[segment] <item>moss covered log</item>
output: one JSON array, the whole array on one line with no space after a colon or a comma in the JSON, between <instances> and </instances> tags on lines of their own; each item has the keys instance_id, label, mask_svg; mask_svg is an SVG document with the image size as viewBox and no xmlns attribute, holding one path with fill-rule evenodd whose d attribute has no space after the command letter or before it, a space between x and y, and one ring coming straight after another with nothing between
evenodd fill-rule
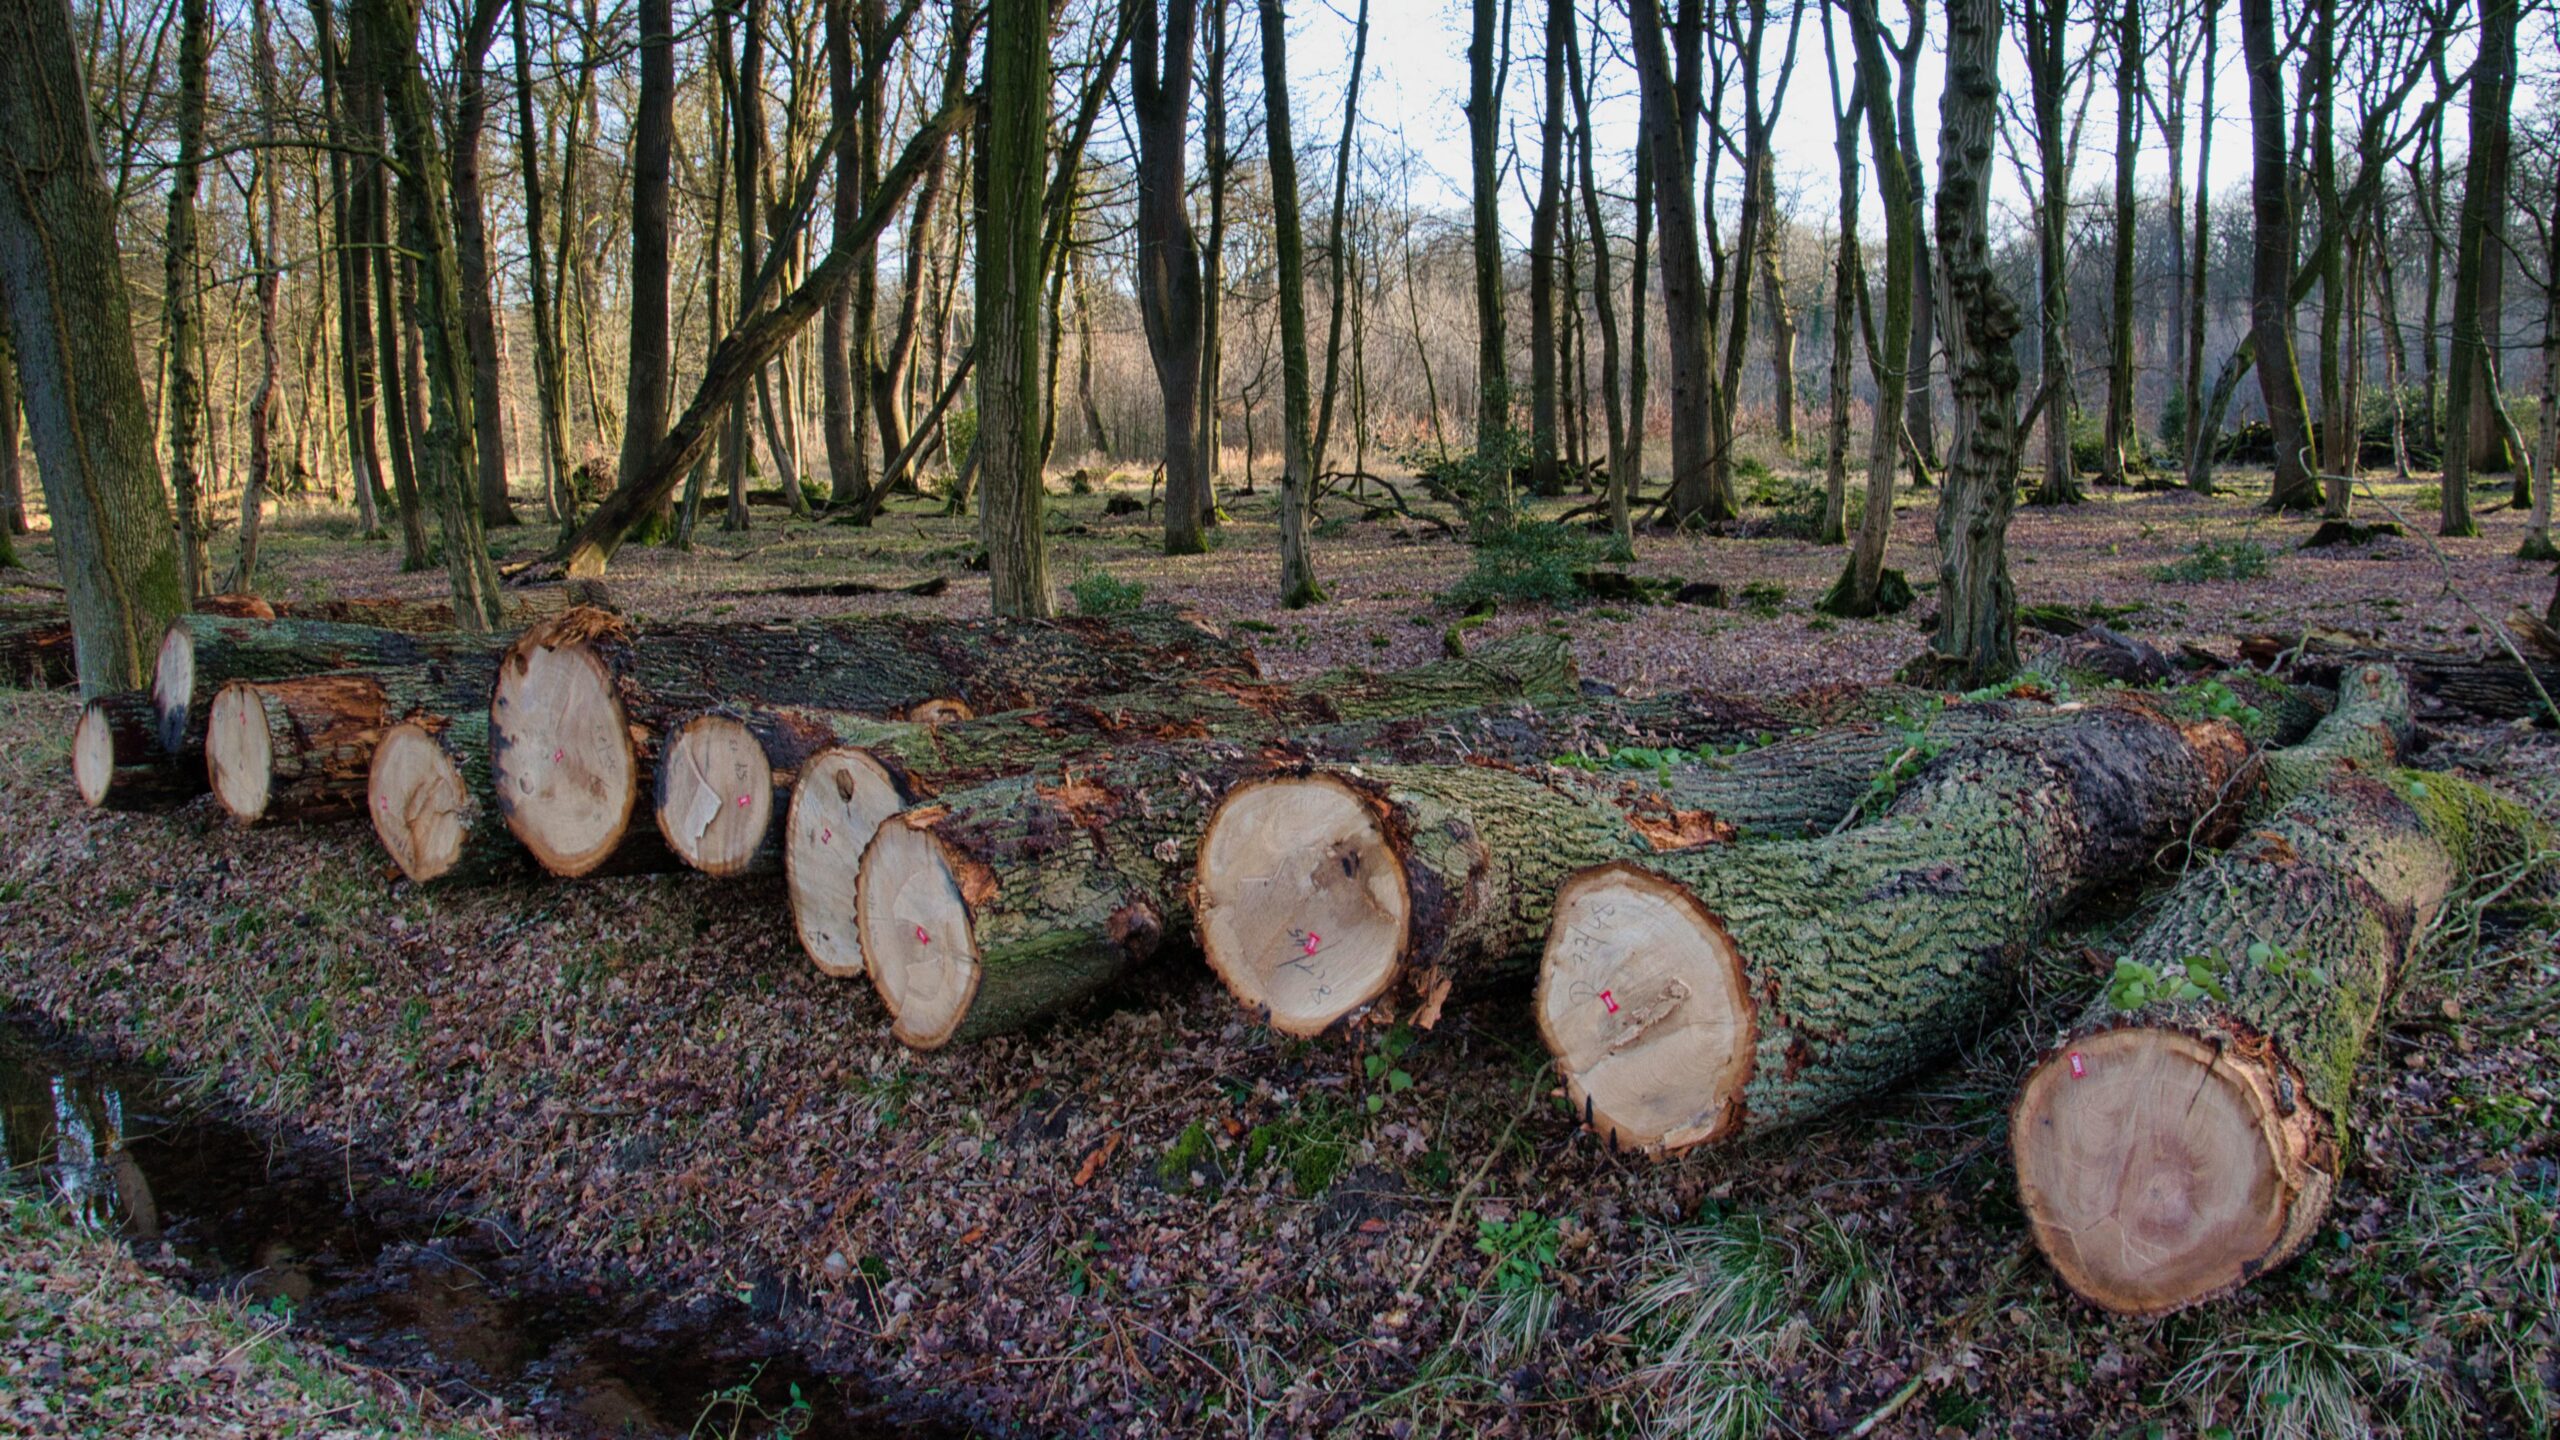
<instances>
[{"instance_id":1,"label":"moss covered log","mask_svg":"<svg viewBox=\"0 0 2560 1440\"><path fill-rule=\"evenodd\" d=\"M456 715L484 709L497 655L493 648L411 667L326 672L279 681L236 681L223 687L213 702L206 726L205 758L211 787L218 801L233 818L247 825L272 820L323 821L349 818L368 805L368 781L374 749L392 726L419 714Z\"/></svg>"},{"instance_id":2,"label":"moss covered log","mask_svg":"<svg viewBox=\"0 0 2560 1440\"><path fill-rule=\"evenodd\" d=\"M1772 707L1737 697L1682 694L1633 700L1597 699L1542 706L1519 704L1323 727L1268 746L1199 741L949 792L884 824L862 860L853 910L797 908L800 931L861 954L895 1015L900 1039L921 1049L1008 1030L1097 992L1191 926L1190 895L1199 837L1214 803L1236 784L1281 766L1322 762L1456 764L1478 759L1528 766L1566 755L1605 756L1630 747L1691 750L1757 741L1783 733L1811 710L1803 700Z\"/></svg>"},{"instance_id":3,"label":"moss covered log","mask_svg":"<svg viewBox=\"0 0 2560 1440\"><path fill-rule=\"evenodd\" d=\"M603 611L575 610L526 630L501 661L490 701L490 751L500 814L537 861L556 874L575 877L608 868L669 868L675 864L653 825L633 822L645 779L654 774L661 740L683 718L723 704L815 705L885 719L984 713L1138 688L1165 677L1250 680L1257 672L1251 653L1197 622L1176 615L1118 620L946 620L882 615L773 625L693 624L636 628Z\"/></svg>"},{"instance_id":4,"label":"moss covered log","mask_svg":"<svg viewBox=\"0 0 2560 1440\"><path fill-rule=\"evenodd\" d=\"M2181 720L2131 696L2017 724L1942 756L1910 782L1878 820L1824 839L1714 848L1615 863L1577 874L1558 895L1541 965L1536 1016L1577 1110L1615 1146L1665 1154L1820 1115L1905 1080L2007 1004L2021 958L2047 924L2089 889L2151 872L2248 794L2255 770L2240 729L2224 720Z\"/></svg>"},{"instance_id":5,"label":"moss covered log","mask_svg":"<svg viewBox=\"0 0 2560 1440\"><path fill-rule=\"evenodd\" d=\"M1567 699L1577 692L1570 649L1560 637L1535 633L1481 649L1475 656L1382 673L1343 668L1289 684L1206 678L941 724L873 720L847 712L806 707L747 707L692 716L671 729L659 763L655 818L668 847L684 862L719 876L780 869L788 835L804 834L803 859L842 855L841 881L849 886L859 851L886 812L853 813L839 787L812 795L810 814L792 811L795 780L812 767L833 778L849 767L876 773L903 803L1107 750L1224 735L1242 740L1282 736L1328 725L1528 699Z\"/></svg>"},{"instance_id":6,"label":"moss covered log","mask_svg":"<svg viewBox=\"0 0 2560 1440\"><path fill-rule=\"evenodd\" d=\"M2211 863L2190 874L2120 962L2106 991L2024 1081L2012 1111L2011 1146L2021 1201L2036 1242L2071 1289L2105 1309L2132 1315L2164 1314L2233 1290L2298 1253L2316 1231L2335 1191L2355 1076L2414 948L2467 886L2552 863L2551 836L2519 805L2452 776L2339 764Z\"/></svg>"}]
</instances>

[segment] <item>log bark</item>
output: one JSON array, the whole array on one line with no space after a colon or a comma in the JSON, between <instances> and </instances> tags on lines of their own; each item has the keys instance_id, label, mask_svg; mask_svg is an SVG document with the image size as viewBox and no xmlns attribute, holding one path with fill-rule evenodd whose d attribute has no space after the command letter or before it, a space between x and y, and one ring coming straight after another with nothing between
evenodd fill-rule
<instances>
[{"instance_id":1,"label":"log bark","mask_svg":"<svg viewBox=\"0 0 2560 1440\"><path fill-rule=\"evenodd\" d=\"M420 713L450 715L482 709L496 670L496 649L492 648L409 667L338 671L277 681L234 681L217 693L208 718L204 751L210 786L222 808L243 825L285 820L313 822L350 818L366 807L369 772L375 749L390 727Z\"/></svg>"},{"instance_id":2,"label":"log bark","mask_svg":"<svg viewBox=\"0 0 2560 1440\"><path fill-rule=\"evenodd\" d=\"M490 740L497 801L509 827L547 869L569 878L601 868L674 868L654 826L631 824L645 776L655 774L662 738L685 717L729 702L819 706L885 718L903 718L914 712L974 714L1016 709L1065 697L1130 691L1162 677L1250 679L1257 673L1251 653L1187 618L951 621L894 616L856 617L793 625L684 624L636 631L612 614L575 610L527 630L507 652L490 695Z\"/></svg>"},{"instance_id":3,"label":"log bark","mask_svg":"<svg viewBox=\"0 0 2560 1440\"><path fill-rule=\"evenodd\" d=\"M804 829L831 833L823 850L810 850L816 834L799 836L803 870L821 853L842 856L835 880L849 889L859 852L884 814L849 815L822 790L805 817L792 809L796 777L808 772L876 771L901 798L899 807L938 793L1121 747L1222 736L1274 738L1318 726L1517 700L1570 698L1577 684L1569 647L1558 637L1535 633L1470 656L1383 675L1346 668L1289 684L1189 680L952 723L874 720L852 712L800 706L731 707L693 716L671 727L657 770L656 816L662 838L683 863L719 876L781 869L789 835Z\"/></svg>"},{"instance_id":4,"label":"log bark","mask_svg":"<svg viewBox=\"0 0 2560 1440\"><path fill-rule=\"evenodd\" d=\"M150 693L163 747L175 753L200 752L212 700L224 685L237 681L283 680L331 670L409 667L495 653L505 642L499 637L451 632L414 633L370 626L295 619L258 620L189 613L172 622L162 636Z\"/></svg>"},{"instance_id":5,"label":"log bark","mask_svg":"<svg viewBox=\"0 0 2560 1440\"><path fill-rule=\"evenodd\" d=\"M2455 651L2384 650L2345 635L2314 633L2307 635L2245 637L2238 649L2243 662L2313 684L2333 684L2341 673L2356 667L2379 665L2403 673L2425 709L2459 709L2481 717L2504 720L2531 718L2548 727L2555 722L2544 696L2560 697L2560 665L2536 660L2529 671L2498 650L2481 656Z\"/></svg>"},{"instance_id":6,"label":"log bark","mask_svg":"<svg viewBox=\"0 0 2560 1440\"><path fill-rule=\"evenodd\" d=\"M923 1050L1016 1028L1102 990L1191 926L1191 884L1200 835L1215 804L1233 786L1284 764L1316 762L1451 764L1487 760L1522 765L1625 746L1701 748L1785 733L1798 723L1874 702L1828 692L1779 706L1704 694L1538 706L1517 705L1324 727L1267 746L1219 741L1170 746L952 792L884 823L862 860L852 924L902 1041Z\"/></svg>"},{"instance_id":7,"label":"log bark","mask_svg":"<svg viewBox=\"0 0 2560 1440\"><path fill-rule=\"evenodd\" d=\"M2335 766L2213 864L2190 874L2121 962L2111 986L2022 1084L2011 1117L2011 1146L2022 1203L2036 1241L2069 1287L2097 1306L2128 1315L2162 1315L2229 1292L2294 1257L2317 1230L2335 1192L2356 1066L2385 1015L2411 949L2466 885L2538 859L2548 867L2551 837L2520 805L2451 776Z\"/></svg>"},{"instance_id":8,"label":"log bark","mask_svg":"<svg viewBox=\"0 0 2560 1440\"><path fill-rule=\"evenodd\" d=\"M204 792L207 784L201 749L173 753L160 744L156 713L146 692L126 691L96 697L86 703L72 736L72 771L77 791L86 807L125 811L153 811L171 809Z\"/></svg>"},{"instance_id":9,"label":"log bark","mask_svg":"<svg viewBox=\"0 0 2560 1440\"><path fill-rule=\"evenodd\" d=\"M477 709L445 715L430 712L414 715L386 730L374 748L367 775L366 807L378 840L412 884L471 884L528 871L527 853L504 825L494 802L487 711Z\"/></svg>"},{"instance_id":10,"label":"log bark","mask_svg":"<svg viewBox=\"0 0 2560 1440\"><path fill-rule=\"evenodd\" d=\"M48 688L76 683L76 656L68 613L59 607L11 606L0 609L0 685Z\"/></svg>"},{"instance_id":11,"label":"log bark","mask_svg":"<svg viewBox=\"0 0 2560 1440\"><path fill-rule=\"evenodd\" d=\"M776 826L731 803L727 793L696 784L691 802L662 804L661 820L737 810L743 827L762 823L771 833L763 844L786 850L795 927L812 960L827 974L847 977L864 971L862 942L853 921L863 850L882 823L902 808L945 792L1078 761L1098 762L1164 743L1209 737L1246 747L1280 743L1293 734L1440 712L1454 707L1558 699L1575 693L1570 654L1561 641L1542 635L1397 673L1332 672L1295 685L1166 688L935 728L871 726L845 719L827 727L786 720L768 730L773 773L803 756L786 823ZM662 799L676 801L681 788L672 779L662 785ZM733 789L752 802L759 794L744 782ZM669 845L682 851L686 839L670 830ZM669 764L670 777L695 768Z\"/></svg>"}]
</instances>

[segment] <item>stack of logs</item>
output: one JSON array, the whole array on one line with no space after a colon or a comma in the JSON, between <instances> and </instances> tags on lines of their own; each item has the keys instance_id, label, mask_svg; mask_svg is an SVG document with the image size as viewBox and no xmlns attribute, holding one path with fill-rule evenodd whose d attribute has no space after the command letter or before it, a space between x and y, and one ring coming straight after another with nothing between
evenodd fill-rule
<instances>
[{"instance_id":1,"label":"stack of logs","mask_svg":"<svg viewBox=\"0 0 2560 1440\"><path fill-rule=\"evenodd\" d=\"M1534 633L1405 671L1266 680L1249 650L1188 616L1036 621L848 617L795 623L637 625L595 609L551 613L508 638L455 634L430 614L358 606L334 616L218 608L169 627L150 692L90 700L72 738L73 777L91 807L160 810L207 792L242 824L368 817L384 850L415 885L694 868L714 877L781 874L798 940L822 973L871 980L904 1044L930 1050L1052 1016L1165 953L1195 951L1257 1021L1296 1037L1397 1017L1430 1026L1451 994L1534 980L1533 1016L1582 1123L1611 1148L1668 1157L1800 1122L1904 1083L2016 1007L2022 962L2044 933L2092 895L2154 878L2171 888L2102 995L2023 1082L2012 1115L2012 1157L2033 1236L2072 1287L2109 1310L2158 1314L2228 1290L2300 1249L2329 1202L2354 1070L2414 940L2463 893L2547 862L2549 837L2522 808L2453 778L2399 769L2419 667L2331 656L2321 690L2240 669L2187 691L2101 690L2072 702L2030 685L1990 699L1884 687L1759 700L1696 692L1637 698L1585 692L1562 640ZM0 649L15 678L58 676L60 644L38 616L4 613ZM2560 679L2519 674L2428 690L2468 705Z\"/></svg>"}]
</instances>

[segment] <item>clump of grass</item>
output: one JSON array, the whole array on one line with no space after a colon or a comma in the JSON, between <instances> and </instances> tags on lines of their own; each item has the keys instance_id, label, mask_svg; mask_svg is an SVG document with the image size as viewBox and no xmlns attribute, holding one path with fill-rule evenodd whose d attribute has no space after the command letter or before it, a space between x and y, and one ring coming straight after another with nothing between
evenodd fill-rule
<instances>
[{"instance_id":1,"label":"clump of grass","mask_svg":"<svg viewBox=\"0 0 2560 1440\"><path fill-rule=\"evenodd\" d=\"M1747 1440L1770 1432L1779 1414L1769 1375L1823 1338L1877 1339L1896 1314L1895 1287L1888 1265L1870 1244L1819 1209L1789 1228L1752 1213L1714 1216L1697 1225L1655 1232L1639 1255L1646 1274L1609 1320L1610 1329L1632 1335L1648 1357L1640 1376L1650 1393L1649 1434Z\"/></svg>"},{"instance_id":2,"label":"clump of grass","mask_svg":"<svg viewBox=\"0 0 2560 1440\"><path fill-rule=\"evenodd\" d=\"M1555 522L1512 518L1479 526L1470 571L1441 598L1449 604L1463 609L1510 603L1569 603L1583 596L1577 574L1604 559L1604 545L1596 536Z\"/></svg>"},{"instance_id":3,"label":"clump of grass","mask_svg":"<svg viewBox=\"0 0 2560 1440\"><path fill-rule=\"evenodd\" d=\"M1557 1220L1532 1209L1505 1220L1479 1217L1476 1249L1490 1261L1483 1290L1494 1302L1482 1332L1488 1363L1499 1364L1532 1352L1543 1342L1552 1327L1562 1299L1553 1274L1560 1254L1562 1235Z\"/></svg>"},{"instance_id":4,"label":"clump of grass","mask_svg":"<svg viewBox=\"0 0 2560 1440\"><path fill-rule=\"evenodd\" d=\"M1104 616L1134 613L1140 606L1147 591L1143 584L1124 581L1103 570L1097 569L1085 572L1071 585L1070 590L1081 614L1089 616Z\"/></svg>"},{"instance_id":5,"label":"clump of grass","mask_svg":"<svg viewBox=\"0 0 2560 1440\"><path fill-rule=\"evenodd\" d=\"M2153 580L2164 583L2198 583L2211 581L2256 579L2267 573L2269 553L2255 541L2245 540L2232 541L2204 540L2198 542L2179 560L2151 568L2148 573Z\"/></svg>"},{"instance_id":6,"label":"clump of grass","mask_svg":"<svg viewBox=\"0 0 2560 1440\"><path fill-rule=\"evenodd\" d=\"M1781 582L1762 580L1745 584L1737 594L1744 610L1762 618L1771 618L1778 614L1783 607L1788 595L1788 587Z\"/></svg>"}]
</instances>

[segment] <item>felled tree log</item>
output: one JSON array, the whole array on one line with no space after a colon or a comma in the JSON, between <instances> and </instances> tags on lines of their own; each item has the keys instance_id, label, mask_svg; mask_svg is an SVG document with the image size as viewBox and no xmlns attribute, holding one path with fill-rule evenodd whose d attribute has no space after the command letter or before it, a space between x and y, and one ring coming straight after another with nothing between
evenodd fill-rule
<instances>
[{"instance_id":1,"label":"felled tree log","mask_svg":"<svg viewBox=\"0 0 2560 1440\"><path fill-rule=\"evenodd\" d=\"M812 792L811 810L782 824L797 776L813 767L830 781L846 771L880 779L905 802L1109 749L1225 735L1241 739L1280 735L1349 720L1415 714L1524 698L1560 699L1577 693L1570 647L1558 637L1536 633L1482 649L1474 656L1384 674L1341 669L1290 684L1222 680L1188 681L944 724L883 721L812 707L754 707L694 716L672 728L660 758L656 812L661 835L681 861L718 876L781 868L787 833L807 832L802 869L841 855L840 881L849 887L861 847L886 811L848 811L838 785Z\"/></svg>"},{"instance_id":2,"label":"felled tree log","mask_svg":"<svg viewBox=\"0 0 2560 1440\"><path fill-rule=\"evenodd\" d=\"M2023 1082L2011 1114L2011 1149L2022 1204L2036 1242L2070 1288L2101 1308L2134 1316L2168 1313L2228 1292L2295 1256L2316 1231L2334 1195L2356 1066L2385 1014L2413 942L2470 882L2550 853L2551 838L2521 806L2451 776L2338 768L2211 863L2190 875L2120 963L2113 984Z\"/></svg>"},{"instance_id":3,"label":"felled tree log","mask_svg":"<svg viewBox=\"0 0 2560 1440\"><path fill-rule=\"evenodd\" d=\"M2331 683L2337 673L2360 666L2377 665L2402 671L2422 701L2494 719L2534 718L2546 726L2554 722L2542 701L2544 693L2560 698L2560 663L2536 660L2529 672L2500 650L2477 656L2451 651L2407 651L2382 649L2343 635L2317 632L2307 636L2256 635L2241 640L2240 657L2246 663L2317 683Z\"/></svg>"},{"instance_id":4,"label":"felled tree log","mask_svg":"<svg viewBox=\"0 0 2560 1440\"><path fill-rule=\"evenodd\" d=\"M2154 697L2128 696L1994 735L1935 761L1877 821L1827 838L1616 863L1577 875L1557 897L1535 1002L1542 1034L1587 1124L1618 1146L1660 1155L1800 1121L1898 1084L1999 1010L2013 992L2017 963L2046 925L2088 890L2146 873L2259 798L2272 774L2279 783L2387 747L2407 722L2407 691L2394 673L2369 668L2346 677L2337 705L2286 766L2262 763L2238 728L2224 720L2178 719Z\"/></svg>"},{"instance_id":5,"label":"felled tree log","mask_svg":"<svg viewBox=\"0 0 2560 1440\"><path fill-rule=\"evenodd\" d=\"M48 688L76 683L76 659L67 612L58 606L0 605L0 685Z\"/></svg>"},{"instance_id":6,"label":"felled tree log","mask_svg":"<svg viewBox=\"0 0 2560 1440\"><path fill-rule=\"evenodd\" d=\"M1772 708L1739 698L1691 694L1636 700L1603 699L1544 706L1516 705L1325 727L1267 746L1210 741L1161 748L947 793L882 824L860 866L852 913L798 907L802 937L851 925L869 973L892 1011L900 1040L922 1049L1015 1028L1101 990L1191 925L1190 893L1200 834L1215 802L1236 784L1282 765L1322 761L1451 764L1477 759L1524 765L1627 746L1699 748L1787 732L1793 707Z\"/></svg>"},{"instance_id":7,"label":"felled tree log","mask_svg":"<svg viewBox=\"0 0 2560 1440\"><path fill-rule=\"evenodd\" d=\"M582 608L529 628L504 655L490 699L490 753L498 808L510 829L545 869L568 878L613 868L672 868L676 863L653 826L632 824L644 777L655 774L661 739L683 717L725 704L810 705L888 719L1001 711L1068 697L1135 689L1160 678L1251 679L1258 672L1250 652L1186 618L953 621L882 615L785 625L676 625L637 631L612 614Z\"/></svg>"},{"instance_id":8,"label":"felled tree log","mask_svg":"<svg viewBox=\"0 0 2560 1440\"><path fill-rule=\"evenodd\" d=\"M200 749L191 755L173 755L159 744L157 715L144 692L130 691L99 696L87 702L75 727L71 748L72 771L78 793L87 807L127 811L152 811L170 809L206 791L206 773Z\"/></svg>"},{"instance_id":9,"label":"felled tree log","mask_svg":"<svg viewBox=\"0 0 2560 1440\"><path fill-rule=\"evenodd\" d=\"M205 757L211 789L226 812L245 825L267 820L321 821L348 818L367 806L368 779L374 750L390 727L416 714L455 715L484 707L497 660L494 648L413 667L328 672L278 681L234 681L217 693L207 721Z\"/></svg>"},{"instance_id":10,"label":"felled tree log","mask_svg":"<svg viewBox=\"0 0 2560 1440\"><path fill-rule=\"evenodd\" d=\"M173 620L159 650L151 694L163 746L173 752L200 750L212 700L222 687L233 682L281 680L328 671L368 668L405 668L493 655L506 643L501 637L454 632L420 633L333 622L292 619L259 620L192 614Z\"/></svg>"},{"instance_id":11,"label":"felled tree log","mask_svg":"<svg viewBox=\"0 0 2560 1440\"><path fill-rule=\"evenodd\" d=\"M528 856L498 816L493 798L486 710L467 710L449 714L419 713L388 728L376 745L367 772L366 809L379 842L412 883L474 884L527 869Z\"/></svg>"}]
</instances>

